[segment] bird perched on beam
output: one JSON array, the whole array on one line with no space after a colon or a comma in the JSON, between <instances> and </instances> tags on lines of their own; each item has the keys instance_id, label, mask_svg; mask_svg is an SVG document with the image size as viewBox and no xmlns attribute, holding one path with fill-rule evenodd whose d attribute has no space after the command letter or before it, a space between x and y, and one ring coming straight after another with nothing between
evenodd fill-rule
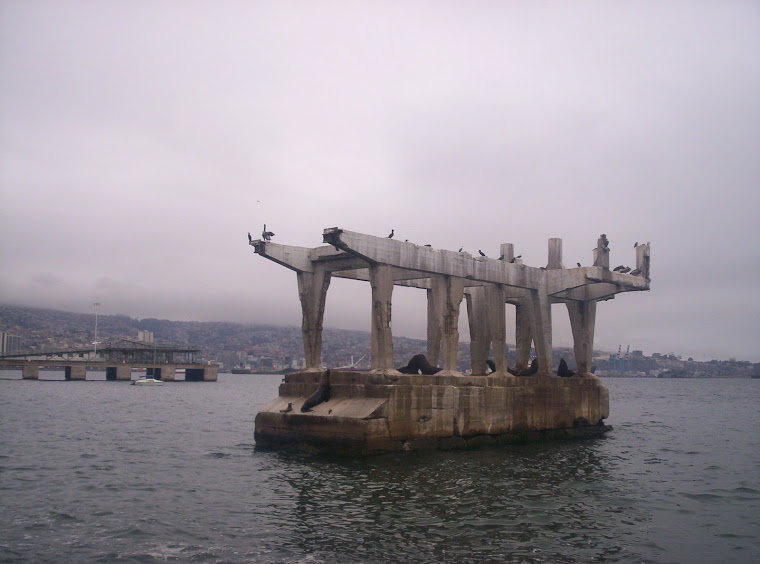
<instances>
[{"instance_id":1,"label":"bird perched on beam","mask_svg":"<svg viewBox=\"0 0 760 564\"><path fill-rule=\"evenodd\" d=\"M390 234L386 237L390 239L394 237L394 229L392 229L390 233Z\"/></svg>"},{"instance_id":2,"label":"bird perched on beam","mask_svg":"<svg viewBox=\"0 0 760 564\"><path fill-rule=\"evenodd\" d=\"M638 240L636 243L635 241L634 248L635 248L639 245Z\"/></svg>"},{"instance_id":3,"label":"bird perched on beam","mask_svg":"<svg viewBox=\"0 0 760 564\"><path fill-rule=\"evenodd\" d=\"M577 265L577 267L581 267L581 263L578 262Z\"/></svg>"},{"instance_id":4,"label":"bird perched on beam","mask_svg":"<svg viewBox=\"0 0 760 564\"><path fill-rule=\"evenodd\" d=\"M252 242L252 237L250 233L251 232L248 232L248 236L249 244L253 243Z\"/></svg>"},{"instance_id":5,"label":"bird perched on beam","mask_svg":"<svg viewBox=\"0 0 760 564\"><path fill-rule=\"evenodd\" d=\"M271 239L275 234L272 232L267 230L266 224L264 224L264 228L262 232L262 238L266 241L270 241Z\"/></svg>"},{"instance_id":6,"label":"bird perched on beam","mask_svg":"<svg viewBox=\"0 0 760 564\"><path fill-rule=\"evenodd\" d=\"M613 269L613 271L618 272L622 271L625 267L624 265L619 265Z\"/></svg>"},{"instance_id":7,"label":"bird perched on beam","mask_svg":"<svg viewBox=\"0 0 760 564\"><path fill-rule=\"evenodd\" d=\"M627 273L631 271L631 269L630 267L626 267L621 270L620 269L620 273Z\"/></svg>"},{"instance_id":8,"label":"bird perched on beam","mask_svg":"<svg viewBox=\"0 0 760 564\"><path fill-rule=\"evenodd\" d=\"M630 274L634 276L637 276L641 274L642 272L642 270L640 269L636 269L630 272Z\"/></svg>"},{"instance_id":9,"label":"bird perched on beam","mask_svg":"<svg viewBox=\"0 0 760 564\"><path fill-rule=\"evenodd\" d=\"M480 255L480 256L485 257L487 256L483 251L479 249L478 251Z\"/></svg>"},{"instance_id":10,"label":"bird perched on beam","mask_svg":"<svg viewBox=\"0 0 760 564\"><path fill-rule=\"evenodd\" d=\"M521 258L522 256L523 255L519 255L515 257L513 257L510 261L510 263L515 263L516 260Z\"/></svg>"}]
</instances>

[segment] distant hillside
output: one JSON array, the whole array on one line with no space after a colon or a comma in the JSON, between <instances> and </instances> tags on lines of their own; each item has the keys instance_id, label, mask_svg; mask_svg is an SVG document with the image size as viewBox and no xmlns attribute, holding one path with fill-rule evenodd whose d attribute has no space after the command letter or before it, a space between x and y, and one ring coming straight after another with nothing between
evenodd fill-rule
<instances>
[{"instance_id":1,"label":"distant hillside","mask_svg":"<svg viewBox=\"0 0 760 564\"><path fill-rule=\"evenodd\" d=\"M271 358L280 364L291 358L301 359L304 355L300 327L281 327L270 325L249 325L227 322L192 322L150 318L133 318L123 315L98 315L98 341L103 342L126 338L135 339L139 330L152 331L156 341L198 346L202 349L204 358L221 361L228 366L236 364L248 356ZM22 336L22 349L47 350L91 344L94 340L95 314L82 314L56 310L6 305L0 305L0 329ZM351 356L356 360L364 356L363 366L368 366L371 343L369 332L334 329L325 329L323 335L323 356L326 364L334 366L350 362ZM394 341L394 352L400 367L414 354L425 351L425 340L396 337ZM464 352L469 363L469 348L463 344Z\"/></svg>"}]
</instances>

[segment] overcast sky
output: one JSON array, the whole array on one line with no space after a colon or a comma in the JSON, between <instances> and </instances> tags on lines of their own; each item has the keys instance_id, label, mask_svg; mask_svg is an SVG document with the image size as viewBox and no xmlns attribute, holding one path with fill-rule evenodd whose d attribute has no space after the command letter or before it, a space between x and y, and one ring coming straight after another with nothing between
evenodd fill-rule
<instances>
[{"instance_id":1,"label":"overcast sky","mask_svg":"<svg viewBox=\"0 0 760 564\"><path fill-rule=\"evenodd\" d=\"M600 232L609 236L612 264L635 264L633 242L652 242L652 291L622 294L598 307L595 348L671 352L698 360L733 357L760 362L760 3L751 1L593 2L308 2L0 1L0 301L86 312L98 298L101 314L300 325L296 274L254 254L245 233L259 237L265 222L278 243L320 246L322 229L335 226L384 237L393 228L400 239L498 256L499 243L512 242L529 266L546 265L548 238L564 238L564 265L589 264ZM370 330L370 291L368 283L334 280L328 293L325 327ZM398 287L394 292L393 334L425 338L425 292ZM571 345L565 307L554 305L555 345ZM514 309L507 307L509 326L514 331ZM469 340L465 316L461 336Z\"/></svg>"}]
</instances>

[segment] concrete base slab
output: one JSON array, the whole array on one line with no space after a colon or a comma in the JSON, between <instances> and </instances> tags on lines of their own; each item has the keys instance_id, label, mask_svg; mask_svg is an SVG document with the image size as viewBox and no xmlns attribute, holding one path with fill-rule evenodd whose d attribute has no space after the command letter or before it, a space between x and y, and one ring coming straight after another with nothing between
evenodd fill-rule
<instances>
[{"instance_id":1,"label":"concrete base slab","mask_svg":"<svg viewBox=\"0 0 760 564\"><path fill-rule=\"evenodd\" d=\"M517 377L504 375L474 376L390 374L347 370L332 370L330 377L330 399L313 407L310 412L302 413L299 409L319 385L320 373L304 372L287 375L280 387L279 397L263 407L256 416L255 439L258 447L269 448L302 447L321 451L354 454L438 448L466 448L490 444L596 435L611 430L602 422L609 414L609 392L597 378L562 378L544 375Z\"/></svg>"}]
</instances>

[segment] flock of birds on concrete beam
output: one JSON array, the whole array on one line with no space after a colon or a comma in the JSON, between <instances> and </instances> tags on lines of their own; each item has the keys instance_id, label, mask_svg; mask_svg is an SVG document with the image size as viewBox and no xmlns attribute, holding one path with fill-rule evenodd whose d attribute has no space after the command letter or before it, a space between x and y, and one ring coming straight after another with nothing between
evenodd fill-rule
<instances>
[{"instance_id":1,"label":"flock of birds on concrete beam","mask_svg":"<svg viewBox=\"0 0 760 564\"><path fill-rule=\"evenodd\" d=\"M629 267L623 265L619 265L613 269L613 271L623 273L629 273L634 276L640 275L642 271L638 268L633 270ZM271 241L271 239L275 234L268 230L265 223L260 237L265 241ZM510 259L510 263L515 263L516 260L522 258L522 255L518 255ZM387 238L392 239L395 235L395 229L391 229L391 231ZM487 256L480 248L478 251L481 257L487 258ZM248 238L249 244L252 244L253 239L249 231L248 233ZM502 254L498 260L505 260L505 255ZM607 249L608 241L605 236L605 245ZM638 240L634 245L634 249L639 245ZM463 247L460 247L458 252L463 252ZM577 262L577 267L582 267L581 263ZM432 244L425 244L426 247L432 247Z\"/></svg>"}]
</instances>

